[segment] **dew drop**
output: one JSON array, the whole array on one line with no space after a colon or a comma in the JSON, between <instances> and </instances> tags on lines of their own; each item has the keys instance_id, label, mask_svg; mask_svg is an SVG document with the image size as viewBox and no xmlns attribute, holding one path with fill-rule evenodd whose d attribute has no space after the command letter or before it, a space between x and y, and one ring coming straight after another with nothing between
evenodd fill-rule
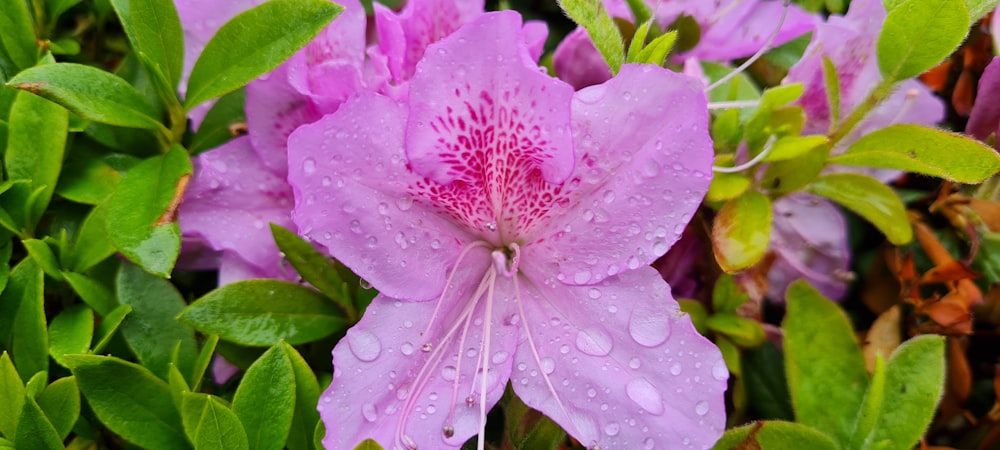
<instances>
[{"instance_id":1,"label":"dew drop","mask_svg":"<svg viewBox=\"0 0 1000 450\"><path fill-rule=\"evenodd\" d=\"M644 449L647 450L651 450L654 448L655 444L654 440L651 438L647 438L644 442Z\"/></svg>"},{"instance_id":2,"label":"dew drop","mask_svg":"<svg viewBox=\"0 0 1000 450\"><path fill-rule=\"evenodd\" d=\"M654 244L653 251L655 255L662 255L666 253L668 249L666 242L662 240L657 240Z\"/></svg>"},{"instance_id":3,"label":"dew drop","mask_svg":"<svg viewBox=\"0 0 1000 450\"><path fill-rule=\"evenodd\" d=\"M436 250L441 248L441 243L439 240L435 239L430 243L431 248Z\"/></svg>"},{"instance_id":4,"label":"dew drop","mask_svg":"<svg viewBox=\"0 0 1000 450\"><path fill-rule=\"evenodd\" d=\"M568 354L570 350L570 347L567 345L562 345L559 350L561 354Z\"/></svg>"},{"instance_id":5,"label":"dew drop","mask_svg":"<svg viewBox=\"0 0 1000 450\"><path fill-rule=\"evenodd\" d=\"M641 364L641 360L639 358L635 357L629 361L629 367L633 369L636 369L640 368Z\"/></svg>"},{"instance_id":6,"label":"dew drop","mask_svg":"<svg viewBox=\"0 0 1000 450\"><path fill-rule=\"evenodd\" d=\"M412 207L413 203L413 198L407 195L399 198L396 202L396 206L402 211L407 211Z\"/></svg>"},{"instance_id":7,"label":"dew drop","mask_svg":"<svg viewBox=\"0 0 1000 450\"><path fill-rule=\"evenodd\" d=\"M604 356L609 354L612 348L613 342L611 337L604 331L595 327L591 327L578 332L576 340L576 347L583 353L594 356Z\"/></svg>"},{"instance_id":8,"label":"dew drop","mask_svg":"<svg viewBox=\"0 0 1000 450\"><path fill-rule=\"evenodd\" d=\"M500 364L506 361L509 357L509 353L503 351L499 351L492 355L491 360L494 364Z\"/></svg>"},{"instance_id":9,"label":"dew drop","mask_svg":"<svg viewBox=\"0 0 1000 450\"><path fill-rule=\"evenodd\" d=\"M327 187L331 185L332 183L332 179L328 176L324 176L321 181L322 186Z\"/></svg>"},{"instance_id":10,"label":"dew drop","mask_svg":"<svg viewBox=\"0 0 1000 450\"><path fill-rule=\"evenodd\" d=\"M405 342L401 347L400 350L403 354L408 356L414 353L414 346L409 342Z\"/></svg>"},{"instance_id":11,"label":"dew drop","mask_svg":"<svg viewBox=\"0 0 1000 450\"><path fill-rule=\"evenodd\" d=\"M713 377L717 380L721 381L727 379L729 375L729 372L724 360L718 360L713 366L712 373Z\"/></svg>"},{"instance_id":12,"label":"dew drop","mask_svg":"<svg viewBox=\"0 0 1000 450\"><path fill-rule=\"evenodd\" d=\"M597 393L596 389L590 388L587 392L587 396L590 398L592 398L596 397Z\"/></svg>"},{"instance_id":13,"label":"dew drop","mask_svg":"<svg viewBox=\"0 0 1000 450\"><path fill-rule=\"evenodd\" d=\"M643 409L651 414L660 415L664 412L664 406L660 392L648 381L644 378L635 378L626 385L626 394L630 399Z\"/></svg>"},{"instance_id":14,"label":"dew drop","mask_svg":"<svg viewBox=\"0 0 1000 450\"><path fill-rule=\"evenodd\" d=\"M577 271L574 277L574 281L579 284L583 284L590 280L591 276L590 272L585 270Z\"/></svg>"},{"instance_id":15,"label":"dew drop","mask_svg":"<svg viewBox=\"0 0 1000 450\"><path fill-rule=\"evenodd\" d=\"M304 160L302 168L306 175L310 175L316 171L316 164L315 160L311 158L308 158Z\"/></svg>"},{"instance_id":16,"label":"dew drop","mask_svg":"<svg viewBox=\"0 0 1000 450\"><path fill-rule=\"evenodd\" d=\"M696 404L695 409L696 414L700 416L704 416L708 412L709 408L709 404L705 401L701 401Z\"/></svg>"},{"instance_id":17,"label":"dew drop","mask_svg":"<svg viewBox=\"0 0 1000 450\"><path fill-rule=\"evenodd\" d=\"M638 344L648 347L655 347L660 345L666 341L670 334L670 319L665 311L650 310L643 308L643 310L638 309L634 311L629 321L628 329L631 336Z\"/></svg>"},{"instance_id":18,"label":"dew drop","mask_svg":"<svg viewBox=\"0 0 1000 450\"><path fill-rule=\"evenodd\" d=\"M369 422L373 422L377 420L378 416L377 410L375 405L371 403L367 403L362 406L361 410L363 417Z\"/></svg>"},{"instance_id":19,"label":"dew drop","mask_svg":"<svg viewBox=\"0 0 1000 450\"><path fill-rule=\"evenodd\" d=\"M616 436L620 431L620 425L616 422L611 422L604 427L604 432L609 436Z\"/></svg>"},{"instance_id":20,"label":"dew drop","mask_svg":"<svg viewBox=\"0 0 1000 450\"><path fill-rule=\"evenodd\" d=\"M597 299L601 297L601 292L599 289L595 288L591 288L588 292L588 296L592 299Z\"/></svg>"},{"instance_id":21,"label":"dew drop","mask_svg":"<svg viewBox=\"0 0 1000 450\"><path fill-rule=\"evenodd\" d=\"M348 341L349 347L353 354L360 360L366 362L374 361L381 354L381 343L377 336L371 332L366 330L359 330L352 333L348 333Z\"/></svg>"},{"instance_id":22,"label":"dew drop","mask_svg":"<svg viewBox=\"0 0 1000 450\"><path fill-rule=\"evenodd\" d=\"M454 381L457 375L457 371L455 366L450 366L450 365L442 368L441 374L443 379L447 381Z\"/></svg>"},{"instance_id":23,"label":"dew drop","mask_svg":"<svg viewBox=\"0 0 1000 450\"><path fill-rule=\"evenodd\" d=\"M360 233L361 229L360 221L356 220L352 220L350 224L350 228L352 232L356 233Z\"/></svg>"},{"instance_id":24,"label":"dew drop","mask_svg":"<svg viewBox=\"0 0 1000 450\"><path fill-rule=\"evenodd\" d=\"M676 376L680 374L682 370L682 366L678 363L674 363L670 368L669 370L671 374Z\"/></svg>"},{"instance_id":25,"label":"dew drop","mask_svg":"<svg viewBox=\"0 0 1000 450\"><path fill-rule=\"evenodd\" d=\"M549 358L542 358L540 361L540 366L542 370L545 374L550 374L554 371L555 363L553 359Z\"/></svg>"}]
</instances>

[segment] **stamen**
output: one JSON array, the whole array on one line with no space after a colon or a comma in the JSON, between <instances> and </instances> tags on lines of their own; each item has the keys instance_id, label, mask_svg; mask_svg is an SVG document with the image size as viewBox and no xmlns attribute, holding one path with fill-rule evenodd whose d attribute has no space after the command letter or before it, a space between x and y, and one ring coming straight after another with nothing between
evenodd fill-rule
<instances>
[{"instance_id":1,"label":"stamen","mask_svg":"<svg viewBox=\"0 0 1000 450\"><path fill-rule=\"evenodd\" d=\"M449 411L445 422L450 424L454 422L455 406L458 396L458 387L460 383L462 363L464 359L462 353L465 347L465 343L470 325L474 314L470 314L464 317L463 330L459 342L457 351L456 376L453 382L453 390L449 407ZM472 302L478 303L478 299L484 294L488 285L492 282L488 281L491 277L495 277L495 270L491 268L481 281L480 285L474 295ZM466 404L468 405L470 399L466 398Z\"/></svg>"},{"instance_id":2,"label":"stamen","mask_svg":"<svg viewBox=\"0 0 1000 450\"><path fill-rule=\"evenodd\" d=\"M442 430L442 432L445 438L450 438L454 436L454 427L451 425L445 425Z\"/></svg>"},{"instance_id":3,"label":"stamen","mask_svg":"<svg viewBox=\"0 0 1000 450\"><path fill-rule=\"evenodd\" d=\"M480 355L482 371L480 382L480 403L479 407L480 417L480 429L477 447L477 450L485 450L486 407L487 403L486 398L487 385L489 378L489 372L491 340L492 309L495 290L496 272L491 272L490 281L487 293L484 318L485 322L483 331L482 348Z\"/></svg>"},{"instance_id":4,"label":"stamen","mask_svg":"<svg viewBox=\"0 0 1000 450\"><path fill-rule=\"evenodd\" d=\"M707 21L711 24L713 24L729 13L739 5L744 0L736 0L731 2L723 8L716 10L715 14Z\"/></svg>"},{"instance_id":5,"label":"stamen","mask_svg":"<svg viewBox=\"0 0 1000 450\"><path fill-rule=\"evenodd\" d=\"M893 124L900 123L913 107L920 94L919 90L915 89L908 89L905 95L905 98L903 103L890 123Z\"/></svg>"},{"instance_id":6,"label":"stamen","mask_svg":"<svg viewBox=\"0 0 1000 450\"><path fill-rule=\"evenodd\" d=\"M712 166L713 172L720 173L737 173L750 168L762 161L773 149L776 139L775 135L771 135L765 145L763 149L757 156L743 164L733 167Z\"/></svg>"},{"instance_id":7,"label":"stamen","mask_svg":"<svg viewBox=\"0 0 1000 450\"><path fill-rule=\"evenodd\" d=\"M742 109L745 108L754 108L760 105L759 100L748 100L744 101L736 101L714 102L708 102L708 109L711 110L738 108Z\"/></svg>"},{"instance_id":8,"label":"stamen","mask_svg":"<svg viewBox=\"0 0 1000 450\"><path fill-rule=\"evenodd\" d=\"M517 243L511 243L507 248L503 249L494 250L491 255L494 262L495 269L501 274L507 277L511 277L516 274L519 266L519 261L520 257L519 246Z\"/></svg>"},{"instance_id":9,"label":"stamen","mask_svg":"<svg viewBox=\"0 0 1000 450\"><path fill-rule=\"evenodd\" d=\"M710 92L716 88L726 83L739 74L744 71L752 64L772 48L772 44L777 37L783 25L790 7L790 0L782 0L784 8L777 25L774 31L762 47L752 56L737 68L704 89L705 93Z\"/></svg>"},{"instance_id":10,"label":"stamen","mask_svg":"<svg viewBox=\"0 0 1000 450\"><path fill-rule=\"evenodd\" d=\"M471 250L477 247L489 248L490 244L484 241L478 240L465 246L460 253L446 280L445 285L435 307L430 320L424 330L420 335L425 336L433 325L445 297L448 292L456 273L464 258ZM432 343L425 343L421 348L422 351L429 352L433 347Z\"/></svg>"},{"instance_id":11,"label":"stamen","mask_svg":"<svg viewBox=\"0 0 1000 450\"><path fill-rule=\"evenodd\" d=\"M410 436L406 435L402 436L402 443L406 450L417 450L417 446Z\"/></svg>"}]
</instances>

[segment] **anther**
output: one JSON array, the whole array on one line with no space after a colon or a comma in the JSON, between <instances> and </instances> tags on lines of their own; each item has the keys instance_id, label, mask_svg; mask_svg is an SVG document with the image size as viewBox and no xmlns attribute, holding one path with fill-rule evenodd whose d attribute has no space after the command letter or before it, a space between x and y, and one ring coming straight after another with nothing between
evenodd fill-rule
<instances>
[{"instance_id":1,"label":"anther","mask_svg":"<svg viewBox=\"0 0 1000 450\"><path fill-rule=\"evenodd\" d=\"M407 450L417 450L417 446L410 436L406 435L405 435L403 436L402 437L402 442L404 446Z\"/></svg>"},{"instance_id":2,"label":"anther","mask_svg":"<svg viewBox=\"0 0 1000 450\"><path fill-rule=\"evenodd\" d=\"M443 436L446 438L450 438L454 436L454 431L455 433L454 427L451 425L445 425L442 430Z\"/></svg>"},{"instance_id":3,"label":"anther","mask_svg":"<svg viewBox=\"0 0 1000 450\"><path fill-rule=\"evenodd\" d=\"M470 395L466 397L465 402L467 406L471 408L475 406L475 400L474 396Z\"/></svg>"},{"instance_id":4,"label":"anther","mask_svg":"<svg viewBox=\"0 0 1000 450\"><path fill-rule=\"evenodd\" d=\"M424 352L429 352L433 349L433 345L429 342L425 343L421 346L421 351Z\"/></svg>"},{"instance_id":5,"label":"anther","mask_svg":"<svg viewBox=\"0 0 1000 450\"><path fill-rule=\"evenodd\" d=\"M496 222L489 222L485 224L485 227L490 231L495 231L497 230L497 226Z\"/></svg>"}]
</instances>

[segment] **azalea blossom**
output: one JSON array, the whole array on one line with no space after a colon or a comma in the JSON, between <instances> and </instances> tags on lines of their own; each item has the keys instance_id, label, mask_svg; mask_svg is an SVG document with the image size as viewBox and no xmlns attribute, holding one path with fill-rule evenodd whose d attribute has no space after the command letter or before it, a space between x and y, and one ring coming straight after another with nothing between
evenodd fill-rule
<instances>
[{"instance_id":1,"label":"azalea blossom","mask_svg":"<svg viewBox=\"0 0 1000 450\"><path fill-rule=\"evenodd\" d=\"M300 128L289 137L289 179L295 190L294 220L302 234L327 247L331 253L381 292L333 351L334 378L318 404L327 429L323 444L330 449L350 449L368 437L388 448L456 448L484 428L486 412L498 401L508 381L524 403L545 413L590 448L709 448L723 432L725 413L723 398L728 372L717 348L697 333L656 271L647 266L675 243L708 188L712 158L706 101L698 81L654 66L627 65L609 82L580 91L546 75L531 60L518 13L486 13L426 50L411 79L406 103L371 92L349 99L337 112Z\"/></svg>"},{"instance_id":2,"label":"azalea blossom","mask_svg":"<svg viewBox=\"0 0 1000 450\"><path fill-rule=\"evenodd\" d=\"M1000 94L1000 58L994 57L985 69L978 83L978 97L972 109L966 129L967 133L981 140L985 141L1000 130L1000 106L996 101ZM999 14L994 14L994 23L998 20Z\"/></svg>"}]
</instances>

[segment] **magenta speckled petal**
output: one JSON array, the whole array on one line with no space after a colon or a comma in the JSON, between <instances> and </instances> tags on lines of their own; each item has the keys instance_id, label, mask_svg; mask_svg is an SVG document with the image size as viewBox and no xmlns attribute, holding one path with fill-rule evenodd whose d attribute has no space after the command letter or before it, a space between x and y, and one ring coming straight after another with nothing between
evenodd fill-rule
<instances>
[{"instance_id":1,"label":"magenta speckled petal","mask_svg":"<svg viewBox=\"0 0 1000 450\"><path fill-rule=\"evenodd\" d=\"M722 395L729 372L717 349L694 329L688 316L680 311L667 286L653 269L644 267L591 286L569 287L527 271L521 294L533 342L538 348L536 357L527 338L520 341L511 380L514 390L524 402L556 421L587 448L620 449L658 448L708 449L721 434L725 425L725 407Z\"/></svg>"},{"instance_id":2,"label":"magenta speckled petal","mask_svg":"<svg viewBox=\"0 0 1000 450\"><path fill-rule=\"evenodd\" d=\"M483 13L484 0L423 0L408 2L401 13L397 14L386 7L375 4L375 20L378 37L378 45L381 51L389 60L389 69L398 84L414 76L417 63L421 58L429 45L449 35L463 25Z\"/></svg>"},{"instance_id":3,"label":"magenta speckled petal","mask_svg":"<svg viewBox=\"0 0 1000 450\"><path fill-rule=\"evenodd\" d=\"M576 93L573 103L574 130L579 169L568 184L577 186L566 195L565 210L536 233L540 241L528 257L550 261L562 282L587 285L621 272L650 264L676 242L707 190L711 178L712 144L708 135L708 113L702 85L695 79L649 65L624 65L618 76L604 84L590 87Z\"/></svg>"},{"instance_id":4,"label":"magenta speckled petal","mask_svg":"<svg viewBox=\"0 0 1000 450\"><path fill-rule=\"evenodd\" d=\"M322 115L310 101L289 84L287 74L287 66L281 65L273 72L250 83L246 88L246 98L245 109L248 133L255 152L264 165L274 172L283 174L287 172L287 138L299 126L319 119Z\"/></svg>"},{"instance_id":5,"label":"magenta speckled petal","mask_svg":"<svg viewBox=\"0 0 1000 450\"><path fill-rule=\"evenodd\" d=\"M777 257L768 273L769 297L777 301L783 301L788 285L795 280L804 279L829 298L839 301L846 293L848 285L845 277L850 267L850 255L848 246L846 222L840 212L832 203L809 194L799 193L780 198L773 203L774 215L773 228L771 236L771 247Z\"/></svg>"},{"instance_id":6,"label":"magenta speckled petal","mask_svg":"<svg viewBox=\"0 0 1000 450\"><path fill-rule=\"evenodd\" d=\"M248 264L263 270L271 270L280 264L280 255L271 235L269 222L291 228L292 191L286 181L269 170L257 159L247 137L239 137L215 149L202 154L197 158L195 172L179 210L179 224L184 235L200 238L214 250L233 252Z\"/></svg>"},{"instance_id":7,"label":"magenta speckled petal","mask_svg":"<svg viewBox=\"0 0 1000 450\"><path fill-rule=\"evenodd\" d=\"M438 294L444 285L446 273L464 245L471 241L461 230L421 202L416 201L407 188L423 179L408 170L403 148L403 125L406 118L405 107L387 98L372 94L361 94L344 104L338 112L309 125L302 126L289 137L289 180L296 190L296 203L293 217L302 234L327 247L337 258L386 295L407 300L426 300Z\"/></svg>"},{"instance_id":8,"label":"magenta speckled petal","mask_svg":"<svg viewBox=\"0 0 1000 450\"><path fill-rule=\"evenodd\" d=\"M567 85L523 64L522 55L523 47L506 39L521 35L520 15L505 12L494 16L494 20L475 21L454 34L456 38L431 45L410 85L410 116L426 119L409 122L406 131L407 156L415 171L437 182L446 184L455 181L472 184L482 183L487 190L497 188L511 176L510 171L540 169L545 180L554 183L563 182L573 169L573 144L569 126L571 90ZM531 161L530 167L486 166L488 160L505 161L508 155L520 161ZM484 54L494 55L492 64L469 64ZM476 146L493 150L498 154L476 153Z\"/></svg>"},{"instance_id":9,"label":"magenta speckled petal","mask_svg":"<svg viewBox=\"0 0 1000 450\"><path fill-rule=\"evenodd\" d=\"M990 135L996 133L1000 127L1000 58L995 58L988 64L979 81L977 99L970 115L966 130L970 134L982 140L986 140ZM996 13L993 20L997 22L1000 13Z\"/></svg>"},{"instance_id":10,"label":"magenta speckled petal","mask_svg":"<svg viewBox=\"0 0 1000 450\"><path fill-rule=\"evenodd\" d=\"M498 401L510 376L517 339L518 328L502 320L510 315L508 299L494 299L491 316L487 316L485 300L480 300L469 316L462 303L454 302L440 310L429 332L421 335L433 314L436 302L401 302L380 294L368 308L362 320L348 332L333 350L335 372L332 384L320 398L319 409L328 431L323 442L327 450L351 450L364 439L372 438L388 449L404 448L404 442L413 442L416 448L438 449L459 447L469 438L479 432L480 391L483 372L480 357L486 357L486 411ZM485 319L491 321L489 354L480 355ZM460 281L457 286L475 288L480 280L468 278ZM424 352L424 344L441 342L450 332L452 336L445 345L432 345ZM463 347L459 346L466 321L469 325ZM487 269L481 266L465 274L482 273ZM452 436L446 437L445 426L451 426ZM468 297L472 290L454 293Z\"/></svg>"}]
</instances>

